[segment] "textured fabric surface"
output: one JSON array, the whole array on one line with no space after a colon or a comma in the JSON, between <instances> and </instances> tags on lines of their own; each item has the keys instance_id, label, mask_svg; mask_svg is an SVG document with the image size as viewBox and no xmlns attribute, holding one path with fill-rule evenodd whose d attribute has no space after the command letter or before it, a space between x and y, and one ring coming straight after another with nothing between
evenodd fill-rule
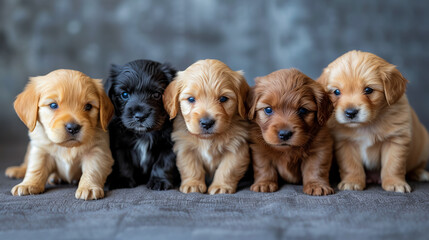
<instances>
[{"instance_id":1,"label":"textured fabric surface","mask_svg":"<svg viewBox=\"0 0 429 240\"><path fill-rule=\"evenodd\" d=\"M429 224L429 183L410 182L414 192L408 194L390 193L382 190L380 186L370 185L367 190L361 192L341 191L331 196L321 197L308 196L302 193L302 186L294 185L283 185L278 192L269 194L253 193L246 184L236 194L211 196L200 194L183 194L175 190L160 192L148 190L144 185L133 189L121 189L108 192L105 199L94 201L83 201L74 199L75 186L63 185L48 188L44 194L24 197L15 197L10 194L10 189L21 180L9 180L1 173L0 180L0 239L119 239L262 239L266 240L291 238L304 239L427 239ZM24 155L25 145L6 145L0 145L0 171L4 173L5 168L10 165L19 164Z\"/></svg>"}]
</instances>

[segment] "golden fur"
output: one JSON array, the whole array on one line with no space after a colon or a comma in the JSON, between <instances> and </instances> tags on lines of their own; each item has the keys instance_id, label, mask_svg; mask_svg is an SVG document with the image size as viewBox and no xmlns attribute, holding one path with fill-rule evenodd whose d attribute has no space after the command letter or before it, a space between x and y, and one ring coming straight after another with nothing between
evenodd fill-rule
<instances>
[{"instance_id":1,"label":"golden fur","mask_svg":"<svg viewBox=\"0 0 429 240\"><path fill-rule=\"evenodd\" d=\"M165 108L169 114L171 119L175 118L172 137L175 143L174 150L177 155L177 164L181 177L180 191L185 193L196 192L203 193L207 191L205 180L206 172L214 179L208 190L208 194L229 193L235 193L238 182L243 176L249 164L248 131L248 123L246 119L246 111L245 102L249 87L241 72L232 71L228 66L217 60L199 60L182 72L178 73L176 78L166 89L163 97ZM215 119L215 124L211 133L204 133L200 124L200 119L209 117ZM222 96L227 97L227 101L223 102L219 100ZM187 100L192 96L196 101L192 103Z\"/></svg>"},{"instance_id":2,"label":"golden fur","mask_svg":"<svg viewBox=\"0 0 429 240\"><path fill-rule=\"evenodd\" d=\"M407 80L401 74L394 65L390 64L383 59L373 54L359 51L350 51L337 59L325 68L318 81L323 84L330 93L335 108L335 112L329 122L330 129L335 139L335 150L342 180L338 186L342 190L364 190L366 183L366 177L365 170L381 170L381 180L382 186L386 191L405 192L410 192L411 188L405 180L406 174L414 180L429 181L429 173L424 170L427 161L429 157L429 138L426 130L409 104L405 93ZM359 109L359 113L353 121L344 116L344 111L349 108ZM368 94L363 91L368 87L374 90ZM340 95L333 94L336 89L340 89Z\"/></svg>"},{"instance_id":3,"label":"golden fur","mask_svg":"<svg viewBox=\"0 0 429 240\"><path fill-rule=\"evenodd\" d=\"M103 198L104 194L103 188L106 178L110 174L113 161L110 150L108 133L106 132L108 124L113 114L113 106L103 89L101 80L91 78L78 71L60 69L43 76L31 78L24 91L18 95L14 105L16 111L21 120L26 124L29 129L30 141L24 162L21 166L8 168L5 173L10 177L24 178L23 182L12 188L11 193L17 195L39 194L43 192L48 178L51 173L50 182L55 182L61 179L68 182L79 180L79 185L75 195L79 199L89 200ZM72 135L67 132L65 127L66 123L75 123L82 126L78 134ZM58 103L58 109L50 109L50 103ZM88 103L92 106L89 110L85 108Z\"/></svg>"},{"instance_id":4,"label":"golden fur","mask_svg":"<svg viewBox=\"0 0 429 240\"><path fill-rule=\"evenodd\" d=\"M255 86L251 91L249 99L250 110L249 117L253 122L251 130L251 145L255 182L251 187L251 191L262 192L273 192L278 190L278 175L289 183L296 183L303 182L303 190L306 194L315 195L326 195L335 193L329 184L329 172L332 160L333 140L325 123L329 118L333 108L328 96L321 85L295 69L282 69L274 72L266 76L257 78ZM293 133L288 139L281 139L280 131L289 131ZM272 109L272 113L265 113L266 108ZM303 115L300 110L305 111Z\"/></svg>"}]
</instances>

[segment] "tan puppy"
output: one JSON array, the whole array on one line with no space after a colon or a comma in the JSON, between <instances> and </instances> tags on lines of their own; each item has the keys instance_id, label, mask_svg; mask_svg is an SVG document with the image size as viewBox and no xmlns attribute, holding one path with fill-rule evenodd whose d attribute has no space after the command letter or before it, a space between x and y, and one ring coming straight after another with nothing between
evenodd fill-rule
<instances>
[{"instance_id":1,"label":"tan puppy","mask_svg":"<svg viewBox=\"0 0 429 240\"><path fill-rule=\"evenodd\" d=\"M245 102L249 88L241 72L232 71L228 66L217 60L208 59L196 62L184 71L178 73L176 78L166 89L163 98L165 107L171 119L175 118L172 138L175 142L174 150L177 155L177 164L181 177L180 191L185 193L196 192L204 193L207 189L205 181L206 172L214 179L208 190L209 194L228 193L235 193L238 182L243 176L249 164L248 129L248 123L246 119L246 113Z\"/></svg>"},{"instance_id":2,"label":"tan puppy","mask_svg":"<svg viewBox=\"0 0 429 240\"><path fill-rule=\"evenodd\" d=\"M14 106L19 117L28 126L30 139L24 163L19 167L11 167L6 170L6 176L18 178L24 177L23 182L15 186L10 192L14 195L40 194L44 191L46 182L50 174L53 173L62 180L69 182L79 179L79 185L75 195L79 199L89 200L103 198L104 196L103 186L113 164L113 160L110 151L108 134L106 130L113 113L113 106L104 91L100 80L91 78L78 71L70 70L56 70L44 76L35 77L31 78L24 91L17 96ZM52 180L58 180L53 176Z\"/></svg>"},{"instance_id":3,"label":"tan puppy","mask_svg":"<svg viewBox=\"0 0 429 240\"><path fill-rule=\"evenodd\" d=\"M330 127L335 138L336 157L339 165L342 182L337 186L342 190L364 190L366 182L365 170L381 170L381 180L382 186L386 191L405 192L412 191L405 179L406 173L412 180L429 181L429 173L424 169L429 156L429 143L428 133L409 104L405 93L407 81L395 67L376 55L369 53L357 51L350 51L332 62L323 72L318 81L323 84L330 93L335 108L335 112L329 122Z\"/></svg>"}]
</instances>

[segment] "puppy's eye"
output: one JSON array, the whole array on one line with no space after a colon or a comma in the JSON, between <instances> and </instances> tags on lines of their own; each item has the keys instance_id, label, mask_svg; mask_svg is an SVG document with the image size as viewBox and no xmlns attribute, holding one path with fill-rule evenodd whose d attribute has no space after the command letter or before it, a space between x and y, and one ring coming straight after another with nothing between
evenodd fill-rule
<instances>
[{"instance_id":1,"label":"puppy's eye","mask_svg":"<svg viewBox=\"0 0 429 240\"><path fill-rule=\"evenodd\" d=\"M152 98L157 99L155 100L160 99L161 95L159 92L156 92L152 94Z\"/></svg>"},{"instance_id":2,"label":"puppy's eye","mask_svg":"<svg viewBox=\"0 0 429 240\"><path fill-rule=\"evenodd\" d=\"M369 87L366 87L364 90L364 94L369 95L367 94L371 94L373 91L373 89Z\"/></svg>"},{"instance_id":3,"label":"puppy's eye","mask_svg":"<svg viewBox=\"0 0 429 240\"><path fill-rule=\"evenodd\" d=\"M51 109L57 109L58 108L58 104L56 103L52 103L49 105Z\"/></svg>"},{"instance_id":4,"label":"puppy's eye","mask_svg":"<svg viewBox=\"0 0 429 240\"><path fill-rule=\"evenodd\" d=\"M223 96L222 95L219 99L220 102L222 103L227 101L229 99L227 97Z\"/></svg>"},{"instance_id":5,"label":"puppy's eye","mask_svg":"<svg viewBox=\"0 0 429 240\"><path fill-rule=\"evenodd\" d=\"M91 104L87 104L84 106L84 110L86 111L90 111L91 110L93 106Z\"/></svg>"},{"instance_id":6,"label":"puppy's eye","mask_svg":"<svg viewBox=\"0 0 429 240\"><path fill-rule=\"evenodd\" d=\"M339 89L336 89L336 91L335 89L333 93L337 96L339 96L341 93Z\"/></svg>"},{"instance_id":7,"label":"puppy's eye","mask_svg":"<svg viewBox=\"0 0 429 240\"><path fill-rule=\"evenodd\" d=\"M129 98L129 93L125 92L121 93L121 98L125 100L128 100Z\"/></svg>"},{"instance_id":8,"label":"puppy's eye","mask_svg":"<svg viewBox=\"0 0 429 240\"><path fill-rule=\"evenodd\" d=\"M273 111L271 107L267 107L263 109L265 110L263 111L267 114L265 115L272 115L273 113Z\"/></svg>"},{"instance_id":9,"label":"puppy's eye","mask_svg":"<svg viewBox=\"0 0 429 240\"><path fill-rule=\"evenodd\" d=\"M190 97L187 99L190 103L194 103L195 102L195 98L194 97Z\"/></svg>"},{"instance_id":10,"label":"puppy's eye","mask_svg":"<svg viewBox=\"0 0 429 240\"><path fill-rule=\"evenodd\" d=\"M298 115L301 116L305 116L308 112L309 114L309 110L305 108L302 107L298 109Z\"/></svg>"}]
</instances>

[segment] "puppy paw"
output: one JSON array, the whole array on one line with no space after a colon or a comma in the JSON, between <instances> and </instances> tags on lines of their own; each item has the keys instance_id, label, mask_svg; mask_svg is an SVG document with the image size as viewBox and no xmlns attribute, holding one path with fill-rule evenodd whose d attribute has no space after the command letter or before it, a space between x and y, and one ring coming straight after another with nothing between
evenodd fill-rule
<instances>
[{"instance_id":1,"label":"puppy paw","mask_svg":"<svg viewBox=\"0 0 429 240\"><path fill-rule=\"evenodd\" d=\"M303 192L309 195L318 196L323 196L327 195L334 194L334 190L328 185L321 183L315 182L311 182L306 184L305 184L303 188Z\"/></svg>"},{"instance_id":2,"label":"puppy paw","mask_svg":"<svg viewBox=\"0 0 429 240\"><path fill-rule=\"evenodd\" d=\"M74 196L78 199L87 200L93 200L100 199L104 197L104 190L100 187L79 187L76 192Z\"/></svg>"},{"instance_id":3,"label":"puppy paw","mask_svg":"<svg viewBox=\"0 0 429 240\"><path fill-rule=\"evenodd\" d=\"M147 186L147 188L154 190L166 190L171 189L174 187L172 183L166 179L159 178L155 177L151 177L148 182L146 186Z\"/></svg>"},{"instance_id":4,"label":"puppy paw","mask_svg":"<svg viewBox=\"0 0 429 240\"><path fill-rule=\"evenodd\" d=\"M17 185L12 188L11 193L14 196L19 196L30 195L39 194L43 192L44 190L44 186L34 185L21 184L23 183Z\"/></svg>"},{"instance_id":5,"label":"puppy paw","mask_svg":"<svg viewBox=\"0 0 429 240\"><path fill-rule=\"evenodd\" d=\"M220 185L214 184L216 185L211 185L208 190L208 192L210 195L219 194L231 194L236 192L235 188L231 187L227 185Z\"/></svg>"},{"instance_id":6,"label":"puppy paw","mask_svg":"<svg viewBox=\"0 0 429 240\"><path fill-rule=\"evenodd\" d=\"M61 179L56 173L52 173L49 177L47 183L50 185L56 185L61 183L62 181Z\"/></svg>"},{"instance_id":7,"label":"puppy paw","mask_svg":"<svg viewBox=\"0 0 429 240\"><path fill-rule=\"evenodd\" d=\"M405 181L399 180L385 180L387 181L383 181L382 186L383 189L387 191L390 191L404 193L409 193L411 192L411 188Z\"/></svg>"},{"instance_id":8,"label":"puppy paw","mask_svg":"<svg viewBox=\"0 0 429 240\"><path fill-rule=\"evenodd\" d=\"M274 192L278 190L278 184L274 182L260 182L258 183L254 183L250 188L251 191L258 192Z\"/></svg>"},{"instance_id":9,"label":"puppy paw","mask_svg":"<svg viewBox=\"0 0 429 240\"><path fill-rule=\"evenodd\" d=\"M18 166L14 166L16 167L8 167L5 172L5 175L10 178L13 178L20 179L24 178L26 170L26 168Z\"/></svg>"},{"instance_id":10,"label":"puppy paw","mask_svg":"<svg viewBox=\"0 0 429 240\"><path fill-rule=\"evenodd\" d=\"M205 183L194 181L186 183L182 183L179 190L183 193L193 193L191 192L205 193L207 189Z\"/></svg>"},{"instance_id":11,"label":"puppy paw","mask_svg":"<svg viewBox=\"0 0 429 240\"><path fill-rule=\"evenodd\" d=\"M364 189L365 187L365 183L353 182L346 181L342 181L338 184L338 188L341 190L356 190L360 191Z\"/></svg>"}]
</instances>

